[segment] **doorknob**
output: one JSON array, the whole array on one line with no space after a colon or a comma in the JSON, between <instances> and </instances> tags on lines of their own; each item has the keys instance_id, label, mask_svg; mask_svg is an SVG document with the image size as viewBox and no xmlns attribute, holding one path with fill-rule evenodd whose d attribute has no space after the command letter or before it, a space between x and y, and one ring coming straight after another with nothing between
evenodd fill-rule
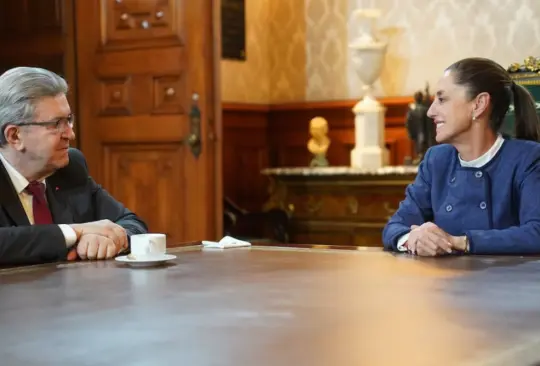
<instances>
[{"instance_id":1,"label":"doorknob","mask_svg":"<svg viewBox=\"0 0 540 366\"><path fill-rule=\"evenodd\" d=\"M200 126L201 115L198 103L199 97L198 93L192 93L192 103L191 110L189 115L190 121L190 133L185 141L189 146L191 151L195 158L198 158L201 153L201 124Z\"/></svg>"}]
</instances>

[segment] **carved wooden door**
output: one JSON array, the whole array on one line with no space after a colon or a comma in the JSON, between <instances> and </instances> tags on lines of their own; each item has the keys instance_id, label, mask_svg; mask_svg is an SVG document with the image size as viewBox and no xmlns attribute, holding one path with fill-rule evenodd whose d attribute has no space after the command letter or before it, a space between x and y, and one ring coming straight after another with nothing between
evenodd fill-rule
<instances>
[{"instance_id":1,"label":"carved wooden door","mask_svg":"<svg viewBox=\"0 0 540 366\"><path fill-rule=\"evenodd\" d=\"M215 93L214 80L217 62L213 34L215 30L212 0L77 0L75 10L79 109L78 122L81 148L87 157L91 173L109 192L149 223L150 231L168 233L168 244L219 237L222 217L219 137L221 133L215 126L218 101Z\"/></svg>"}]
</instances>

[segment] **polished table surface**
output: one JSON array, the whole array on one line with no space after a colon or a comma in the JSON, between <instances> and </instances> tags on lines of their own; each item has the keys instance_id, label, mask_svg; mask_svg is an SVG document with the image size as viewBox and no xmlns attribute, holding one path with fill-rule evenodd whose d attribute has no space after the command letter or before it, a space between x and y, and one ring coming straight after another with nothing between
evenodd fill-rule
<instances>
[{"instance_id":1,"label":"polished table surface","mask_svg":"<svg viewBox=\"0 0 540 366\"><path fill-rule=\"evenodd\" d=\"M425 259L387 253L374 249L347 250L255 247L211 251L192 246L174 251L178 259L165 266L153 268L131 268L114 261L55 264L0 270L0 365L163 365L222 366L348 365L532 365L540 359L540 259L516 257L460 257Z\"/></svg>"}]
</instances>

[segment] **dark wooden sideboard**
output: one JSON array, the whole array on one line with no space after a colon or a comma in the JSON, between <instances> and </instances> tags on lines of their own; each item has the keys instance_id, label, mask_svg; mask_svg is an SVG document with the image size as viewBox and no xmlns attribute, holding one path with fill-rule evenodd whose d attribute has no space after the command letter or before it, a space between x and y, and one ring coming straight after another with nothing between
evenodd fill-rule
<instances>
[{"instance_id":1,"label":"dark wooden sideboard","mask_svg":"<svg viewBox=\"0 0 540 366\"><path fill-rule=\"evenodd\" d=\"M405 196L405 190L408 184L412 183L416 175L417 167L390 166L374 171L367 171L346 167L308 168L276 168L266 169L261 172L270 178L270 197L265 206L265 211L276 207L285 210L290 216L288 235L290 243L303 244L307 243L316 244L363 246L381 246L381 235L383 227Z\"/></svg>"}]
</instances>

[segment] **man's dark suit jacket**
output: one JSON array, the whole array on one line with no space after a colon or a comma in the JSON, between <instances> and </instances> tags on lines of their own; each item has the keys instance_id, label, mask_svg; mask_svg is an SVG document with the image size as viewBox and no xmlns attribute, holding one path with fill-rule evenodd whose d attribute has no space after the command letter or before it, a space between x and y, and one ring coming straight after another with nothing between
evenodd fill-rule
<instances>
[{"instance_id":1,"label":"man's dark suit jacket","mask_svg":"<svg viewBox=\"0 0 540 366\"><path fill-rule=\"evenodd\" d=\"M103 189L89 176L85 158L79 150L70 149L69 154L70 161L67 166L57 171L46 180L46 195L55 225L30 225L29 221L4 165L0 161L0 264L29 264L65 260L67 255L67 250L64 236L57 224L64 224L83 223L106 219L116 223L124 228L127 232L128 236L147 232L147 227L144 222L126 208Z\"/></svg>"}]
</instances>

